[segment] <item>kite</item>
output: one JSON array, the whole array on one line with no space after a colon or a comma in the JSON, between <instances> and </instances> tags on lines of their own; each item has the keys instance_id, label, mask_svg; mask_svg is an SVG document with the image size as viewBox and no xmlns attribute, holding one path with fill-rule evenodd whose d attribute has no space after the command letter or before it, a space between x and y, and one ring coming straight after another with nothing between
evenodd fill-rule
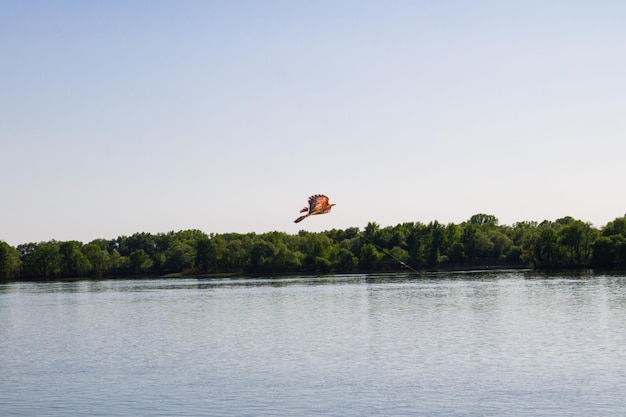
<instances>
[{"instance_id":1,"label":"kite","mask_svg":"<svg viewBox=\"0 0 626 417\"><path fill-rule=\"evenodd\" d=\"M314 215L329 213L335 204L329 204L329 198L326 196L321 194L317 194L312 196L308 199L309 206L302 208L299 213L308 212L307 214L301 216L294 221L294 223L298 223L303 220L309 216Z\"/></svg>"}]
</instances>

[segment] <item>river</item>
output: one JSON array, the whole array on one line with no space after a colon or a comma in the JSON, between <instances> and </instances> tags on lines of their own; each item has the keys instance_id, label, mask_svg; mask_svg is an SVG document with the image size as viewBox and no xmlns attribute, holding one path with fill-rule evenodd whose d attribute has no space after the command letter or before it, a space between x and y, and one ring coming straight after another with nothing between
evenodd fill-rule
<instances>
[{"instance_id":1,"label":"river","mask_svg":"<svg viewBox=\"0 0 626 417\"><path fill-rule=\"evenodd\" d=\"M0 284L0 416L500 416L626 416L626 274L547 275L531 271L493 271L489 272L347 275L233 279L129 279Z\"/></svg>"}]
</instances>

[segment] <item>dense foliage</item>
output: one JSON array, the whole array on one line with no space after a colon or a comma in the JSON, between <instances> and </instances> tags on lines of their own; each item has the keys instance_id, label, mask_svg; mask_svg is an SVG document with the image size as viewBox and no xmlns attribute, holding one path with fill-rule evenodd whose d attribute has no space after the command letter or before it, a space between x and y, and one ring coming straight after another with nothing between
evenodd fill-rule
<instances>
[{"instance_id":1,"label":"dense foliage","mask_svg":"<svg viewBox=\"0 0 626 417\"><path fill-rule=\"evenodd\" d=\"M477 214L461 224L407 223L386 227L370 222L363 230L352 228L314 233L304 231L291 235L281 232L237 234L207 234L196 229L158 234L139 233L110 240L100 239L84 244L77 241L28 243L13 247L0 240L0 279L52 279L62 277L108 276L180 273L197 274L220 273L313 273L399 270L407 265L414 269L467 268L486 266L528 266L536 268L626 267L626 217L617 218L600 230L585 222L568 217L553 221L516 223L512 226L500 225L495 215Z\"/></svg>"}]
</instances>

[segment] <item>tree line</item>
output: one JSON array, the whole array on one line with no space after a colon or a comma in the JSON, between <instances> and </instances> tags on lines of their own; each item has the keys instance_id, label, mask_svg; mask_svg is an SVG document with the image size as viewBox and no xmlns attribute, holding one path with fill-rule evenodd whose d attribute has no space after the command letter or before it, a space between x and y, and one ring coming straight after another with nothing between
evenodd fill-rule
<instances>
[{"instance_id":1,"label":"tree line","mask_svg":"<svg viewBox=\"0 0 626 417\"><path fill-rule=\"evenodd\" d=\"M342 230L334 229L316 233L303 231L291 236L285 232L208 234L196 229L156 234L140 233L109 240L98 239L86 244L78 241L55 241L21 244L15 248L0 240L0 279L45 279L181 273L192 275L219 273L310 273L396 271L404 268L423 269L470 268L486 266L510 267L515 266L542 269L567 268L617 268L626 266L626 216L617 218L599 230L587 222L568 217L539 223L530 221L516 223L511 226L501 225L495 215L475 214L467 221L455 224L409 222L386 227L370 221L363 230L355 227Z\"/></svg>"}]
</instances>

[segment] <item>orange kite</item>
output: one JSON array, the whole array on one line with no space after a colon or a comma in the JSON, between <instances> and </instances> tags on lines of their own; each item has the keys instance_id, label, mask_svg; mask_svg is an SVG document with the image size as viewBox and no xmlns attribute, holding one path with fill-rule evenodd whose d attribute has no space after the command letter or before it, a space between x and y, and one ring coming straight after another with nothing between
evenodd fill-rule
<instances>
[{"instance_id":1,"label":"orange kite","mask_svg":"<svg viewBox=\"0 0 626 417\"><path fill-rule=\"evenodd\" d=\"M309 212L305 215L301 216L294 221L294 223L298 223L303 220L309 216L314 215L329 213L335 204L329 204L329 198L326 196L321 194L317 194L312 196L308 200L309 206L304 208L300 210L300 213Z\"/></svg>"}]
</instances>

